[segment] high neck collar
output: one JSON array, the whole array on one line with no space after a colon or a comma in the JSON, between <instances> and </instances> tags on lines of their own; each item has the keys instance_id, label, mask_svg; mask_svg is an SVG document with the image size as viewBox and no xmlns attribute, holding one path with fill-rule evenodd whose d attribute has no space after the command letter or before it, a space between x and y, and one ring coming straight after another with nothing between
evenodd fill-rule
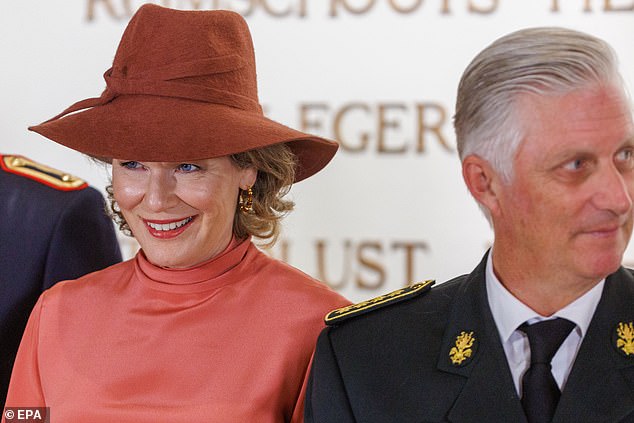
<instances>
[{"instance_id":1,"label":"high neck collar","mask_svg":"<svg viewBox=\"0 0 634 423\"><path fill-rule=\"evenodd\" d=\"M249 237L242 241L232 241L222 253L194 267L182 269L171 269L158 267L148 261L142 250L135 256L135 272L137 276L144 284L152 289L168 292L179 293L194 293L212 290L236 280L231 270L239 266L247 254L252 244Z\"/></svg>"}]
</instances>

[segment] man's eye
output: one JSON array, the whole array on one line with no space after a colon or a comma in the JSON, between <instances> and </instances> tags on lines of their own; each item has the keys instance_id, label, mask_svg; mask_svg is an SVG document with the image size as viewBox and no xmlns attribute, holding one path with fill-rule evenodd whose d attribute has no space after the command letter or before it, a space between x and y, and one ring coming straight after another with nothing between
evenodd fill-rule
<instances>
[{"instance_id":1,"label":"man's eye","mask_svg":"<svg viewBox=\"0 0 634 423\"><path fill-rule=\"evenodd\" d=\"M563 168L570 171L577 171L584 167L585 162L583 159L574 159L564 164Z\"/></svg>"},{"instance_id":2,"label":"man's eye","mask_svg":"<svg viewBox=\"0 0 634 423\"><path fill-rule=\"evenodd\" d=\"M632 162L634 159L634 155L633 150L628 148L621 151L617 153L616 160L619 162Z\"/></svg>"},{"instance_id":3,"label":"man's eye","mask_svg":"<svg viewBox=\"0 0 634 423\"><path fill-rule=\"evenodd\" d=\"M181 164L176 168L180 171L185 172L192 172L198 170L200 170L200 167L196 165L187 163L183 163L185 164Z\"/></svg>"}]
</instances>

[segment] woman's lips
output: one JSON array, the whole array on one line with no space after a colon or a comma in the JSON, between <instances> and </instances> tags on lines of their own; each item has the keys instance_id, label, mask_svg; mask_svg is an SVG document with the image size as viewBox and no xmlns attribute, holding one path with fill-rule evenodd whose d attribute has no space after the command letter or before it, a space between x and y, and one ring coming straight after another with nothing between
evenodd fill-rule
<instances>
[{"instance_id":1,"label":"woman's lips","mask_svg":"<svg viewBox=\"0 0 634 423\"><path fill-rule=\"evenodd\" d=\"M190 216L182 219L162 220L153 220L143 219L143 221L150 234L154 237L164 239L174 238L186 230L193 222L196 216Z\"/></svg>"}]
</instances>

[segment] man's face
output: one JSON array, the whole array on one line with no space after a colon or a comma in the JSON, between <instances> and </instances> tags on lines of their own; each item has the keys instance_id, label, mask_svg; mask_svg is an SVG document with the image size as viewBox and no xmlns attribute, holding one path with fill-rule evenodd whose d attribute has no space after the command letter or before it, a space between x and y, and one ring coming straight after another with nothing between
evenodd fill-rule
<instances>
[{"instance_id":1,"label":"man's face","mask_svg":"<svg viewBox=\"0 0 634 423\"><path fill-rule=\"evenodd\" d=\"M522 257L524 268L519 270L569 281L574 280L598 281L618 268L632 231L632 200L634 192L634 128L630 111L618 90L610 87L592 87L561 96L546 97L526 94L519 101L519 119L525 124L525 135L514 160L514 175L509 185L501 185L498 197L499 210L494 218L496 244L515 249L513 255Z\"/></svg>"}]
</instances>

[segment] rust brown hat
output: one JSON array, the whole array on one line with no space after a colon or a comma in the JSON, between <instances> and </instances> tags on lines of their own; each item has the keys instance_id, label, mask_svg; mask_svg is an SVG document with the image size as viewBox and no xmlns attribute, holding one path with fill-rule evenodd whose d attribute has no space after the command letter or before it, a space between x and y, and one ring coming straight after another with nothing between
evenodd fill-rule
<instances>
[{"instance_id":1,"label":"rust brown hat","mask_svg":"<svg viewBox=\"0 0 634 423\"><path fill-rule=\"evenodd\" d=\"M224 156L280 143L287 143L298 159L295 182L307 178L322 169L333 157L338 147L336 143L289 128L265 117L258 100L254 49L248 26L239 14L228 11L180 11L146 3L132 17L122 37L111 68L105 72L106 89L99 97L80 101L46 122L29 129L65 146L93 156L144 161L188 161Z\"/></svg>"}]
</instances>

